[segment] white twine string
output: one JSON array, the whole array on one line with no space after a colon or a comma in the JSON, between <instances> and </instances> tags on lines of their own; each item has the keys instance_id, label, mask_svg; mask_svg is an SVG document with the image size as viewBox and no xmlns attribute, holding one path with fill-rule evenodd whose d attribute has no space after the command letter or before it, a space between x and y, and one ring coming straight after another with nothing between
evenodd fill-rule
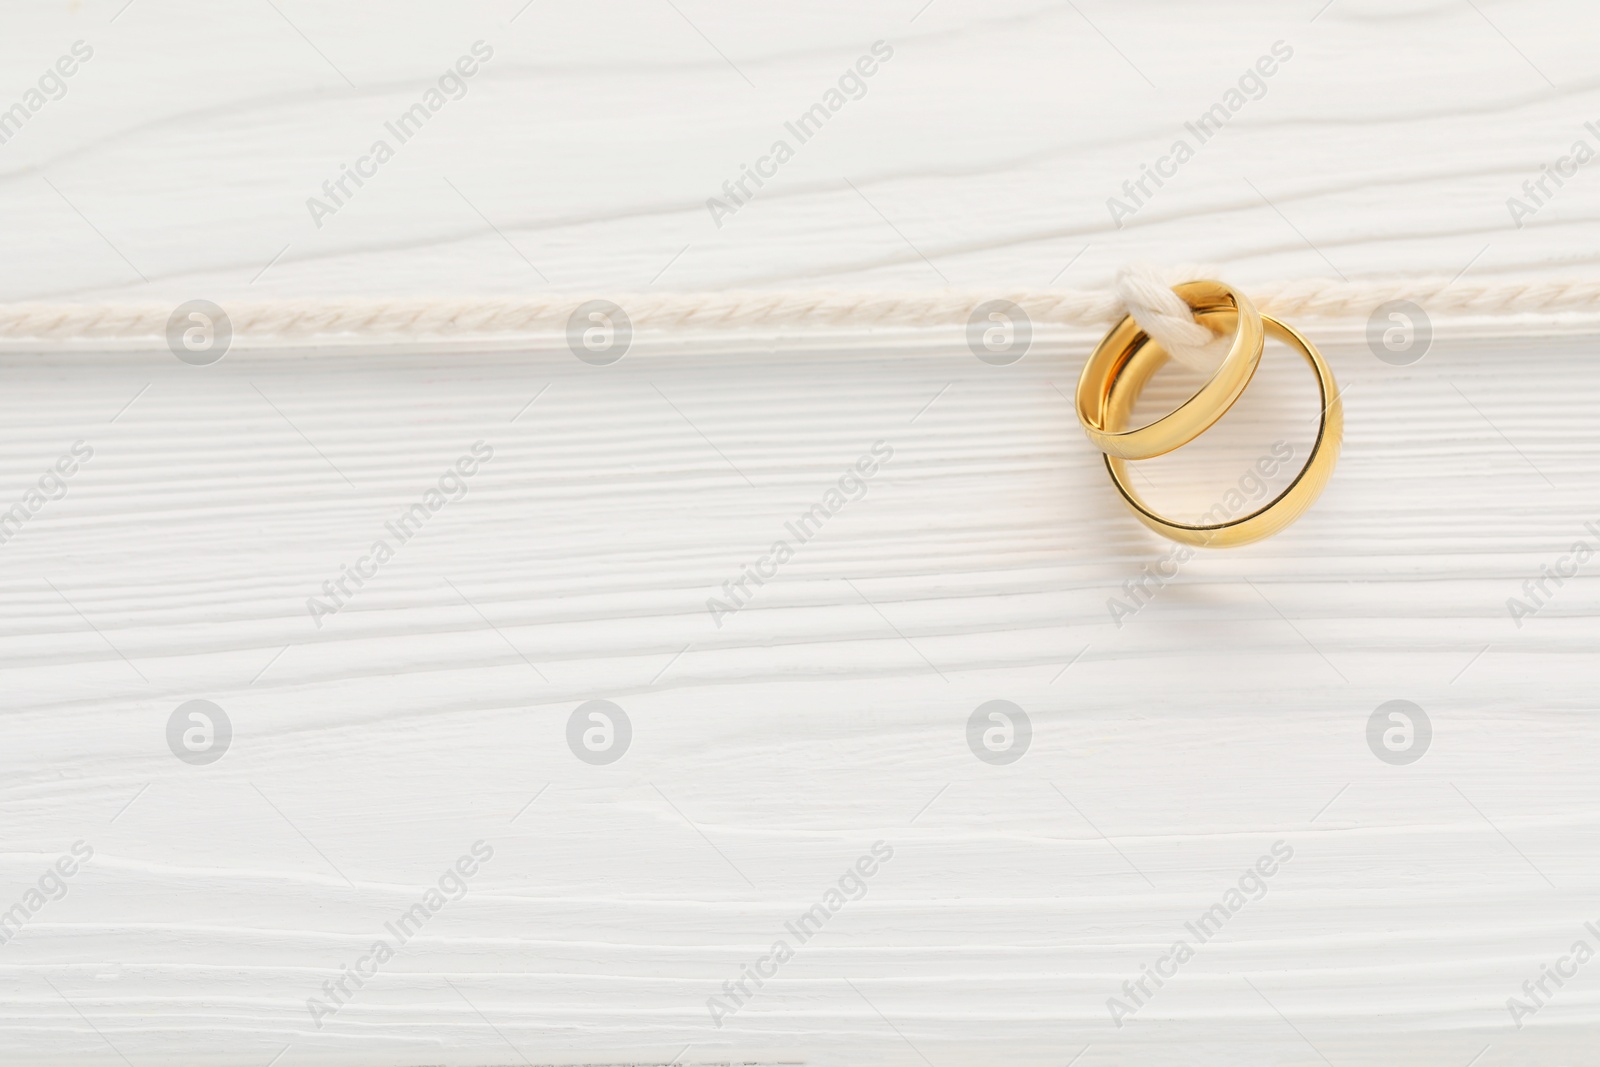
<instances>
[{"instance_id":1,"label":"white twine string","mask_svg":"<svg viewBox=\"0 0 1600 1067\"><path fill-rule=\"evenodd\" d=\"M604 297L623 309L635 329L727 329L796 326L869 328L965 325L976 306L998 298L1018 305L1035 324L1101 327L1129 313L1180 361L1203 370L1216 365L1215 336L1192 319L1169 285L1217 273L1193 268L1161 272L1130 266L1111 290L984 290L913 293L768 291L620 294ZM223 306L235 337L295 339L339 335L386 338L514 334L563 329L588 296L544 295L518 298L243 302ZM1412 300L1428 314L1541 314L1600 310L1600 279L1473 283L1439 278L1377 282L1310 280L1253 285L1247 290L1259 309L1289 319L1367 317L1381 304L1395 300ZM165 336L174 305L88 305L23 303L0 306L0 339L64 341L103 338L159 338Z\"/></svg>"},{"instance_id":2,"label":"white twine string","mask_svg":"<svg viewBox=\"0 0 1600 1067\"><path fill-rule=\"evenodd\" d=\"M1131 264L1122 269L1117 276L1116 292L1127 312L1148 336L1163 347L1174 359L1195 370L1209 374L1220 365L1230 345L1230 339L1216 334L1195 320L1189 307L1171 286L1191 277L1205 277L1207 272L1179 270L1163 273L1145 265Z\"/></svg>"}]
</instances>

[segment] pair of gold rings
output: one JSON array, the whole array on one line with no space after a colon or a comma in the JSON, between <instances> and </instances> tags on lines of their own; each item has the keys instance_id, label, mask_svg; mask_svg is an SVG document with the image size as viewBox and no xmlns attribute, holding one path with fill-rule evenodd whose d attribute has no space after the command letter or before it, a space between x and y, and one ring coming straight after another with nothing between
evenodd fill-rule
<instances>
[{"instance_id":1,"label":"pair of gold rings","mask_svg":"<svg viewBox=\"0 0 1600 1067\"><path fill-rule=\"evenodd\" d=\"M1328 482L1339 454L1343 425L1342 406L1333 377L1318 350L1296 330L1270 316L1259 313L1247 296L1217 281L1195 281L1173 287L1191 308L1197 320L1220 334L1232 327L1232 344L1218 369L1190 399L1148 425L1127 429L1133 405L1148 382L1170 355L1126 316L1101 340L1083 369L1076 392L1076 410L1090 441L1103 452L1111 480L1140 522L1157 533L1180 543L1210 547L1236 546L1263 539L1287 527L1308 509ZM1314 371L1320 392L1321 414L1310 457L1288 487L1256 510L1218 522L1180 523L1161 516L1144 503L1127 482L1127 461L1158 457L1188 444L1216 423L1242 395L1260 363L1266 335L1297 349Z\"/></svg>"}]
</instances>

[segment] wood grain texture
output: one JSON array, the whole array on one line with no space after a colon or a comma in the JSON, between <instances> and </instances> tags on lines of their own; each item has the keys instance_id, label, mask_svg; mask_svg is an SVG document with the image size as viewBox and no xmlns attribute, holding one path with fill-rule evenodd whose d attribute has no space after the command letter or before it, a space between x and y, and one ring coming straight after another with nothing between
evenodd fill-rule
<instances>
[{"instance_id":1,"label":"wood grain texture","mask_svg":"<svg viewBox=\"0 0 1600 1067\"><path fill-rule=\"evenodd\" d=\"M302 296L831 284L858 287L1097 285L1127 259L1224 264L1238 281L1346 274L1593 271L1594 168L1583 169L1518 230L1505 201L1588 133L1597 94L1587 47L1596 13L1578 4L1469 5L1338 0L1330 6L1227 3L1196 11L1166 1L1128 6L935 1L924 9L822 2L792 13L729 5L625 2L558 6L485 3L395 5L380 29L362 7L246 4L214 21L183 5L148 11L141 0L113 23L101 5L18 14L3 54L20 93L77 38L96 48L94 59L0 151L0 190L17 222L1 236L4 293L19 298ZM337 214L316 228L305 205L480 38L497 51L476 77ZM704 202L769 148L878 39L897 52L747 206L717 228ZM1105 201L1161 154L1280 39L1295 54L1123 229L1113 228Z\"/></svg>"},{"instance_id":2,"label":"wood grain texture","mask_svg":"<svg viewBox=\"0 0 1600 1067\"><path fill-rule=\"evenodd\" d=\"M0 512L81 441L92 454L0 548L1 914L79 840L94 853L0 950L0 1051L19 1064L314 1065L793 1062L853 1064L1543 1064L1587 1056L1600 1018L1600 963L1583 966L1519 1030L1505 1004L1599 924L1593 777L1597 598L1587 567L1518 627L1506 605L1600 523L1593 323L1440 320L1432 351L1410 368L1374 359L1358 320L1315 330L1346 393L1345 452L1327 494L1295 528L1256 547L1196 556L1119 626L1107 603L1172 553L1123 511L1066 400L1092 337L1047 331L1015 366L986 367L951 332L644 337L613 367L586 366L561 343L240 349L201 369L161 351L8 346L0 362ZM1521 230L1503 200L1580 135L1594 92L1585 41L1595 13L1575 5L1135 5L814 5L792 12L714 4L518 5L197 8L137 2L8 15L4 69L40 71L79 37L97 54L0 152L0 288L10 299L207 299L797 284L875 287L1096 283L1127 258L1218 261L1233 280L1414 271L1516 276L1591 269L1594 195L1585 169ZM1315 413L1293 361L1270 357L1253 391L1204 444L1151 466L1152 493L1203 511L1280 440L1303 454ZM497 56L344 211L314 229L304 199L478 38ZM1295 57L1130 225L1111 229L1104 200L1279 38ZM896 56L775 181L719 231L702 203L879 38ZM481 840L494 854L320 1029L308 1006ZM893 453L739 611L717 622L706 607L878 443ZM480 441L494 454L330 617L307 607ZM168 718L194 698L222 706L235 733L220 762L191 767L168 750ZM1394 698L1425 708L1434 737L1419 763L1392 767L1368 749L1368 717ZM621 761L594 767L568 747L568 717L591 698L625 708L634 736ZM994 767L968 748L973 710L1000 698L1026 709L1034 735L1021 761ZM1292 853L1206 944L1186 930L1279 843ZM879 841L893 851L813 939L787 933ZM1106 1005L1182 937L1196 953L1119 1028ZM781 938L796 954L719 1028L706 1006Z\"/></svg>"}]
</instances>

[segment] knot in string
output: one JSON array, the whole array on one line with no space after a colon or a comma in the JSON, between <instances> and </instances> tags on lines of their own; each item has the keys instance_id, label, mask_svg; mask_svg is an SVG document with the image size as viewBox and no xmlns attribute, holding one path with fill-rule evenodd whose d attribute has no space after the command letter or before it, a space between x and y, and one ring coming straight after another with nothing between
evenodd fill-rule
<instances>
[{"instance_id":1,"label":"knot in string","mask_svg":"<svg viewBox=\"0 0 1600 1067\"><path fill-rule=\"evenodd\" d=\"M1117 295L1130 315L1144 332L1184 366L1209 376L1221 363L1231 343L1231 335L1219 335L1196 321L1189 306L1173 289L1172 285L1201 277L1208 273L1195 270L1178 271L1176 277L1167 277L1145 264L1128 264L1118 272L1116 283Z\"/></svg>"}]
</instances>

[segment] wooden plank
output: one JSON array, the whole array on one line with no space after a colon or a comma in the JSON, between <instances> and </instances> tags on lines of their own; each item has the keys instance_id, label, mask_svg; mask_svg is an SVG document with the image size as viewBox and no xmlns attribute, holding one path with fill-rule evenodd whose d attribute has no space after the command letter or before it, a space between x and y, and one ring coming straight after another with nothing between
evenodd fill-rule
<instances>
[{"instance_id":1,"label":"wooden plank","mask_svg":"<svg viewBox=\"0 0 1600 1067\"><path fill-rule=\"evenodd\" d=\"M1018 364L985 366L953 331L641 335L620 363L590 367L550 337L484 344L246 348L198 368L162 350L9 344L0 361L0 509L26 507L0 547L0 703L8 722L0 782L0 907L29 913L0 946L0 1045L8 1062L334 1065L721 1062L918 1063L1551 1062L1589 1052L1600 1006L1589 964L1559 986L1544 976L1580 940L1599 950L1590 759L1597 621L1592 569L1537 587L1582 542L1597 547L1594 321L1440 318L1432 351L1408 368L1375 359L1360 320L1306 324L1347 388L1345 453L1324 500L1276 540L1181 561L1125 513L1066 401L1092 337L1046 330ZM1 44L7 105L79 38L96 54L0 151L0 290L7 300L170 301L824 285L854 289L1098 285L1131 259L1210 262L1242 285L1313 276L1555 277L1593 270L1593 175L1584 168L1518 229L1504 202L1585 133L1594 93L1586 8L1174 7L814 4L795 11L678 3L357 8L103 5L13 13ZM1206 509L1282 441L1303 457L1316 412L1295 362L1272 357L1244 402L1201 446L1150 465L1150 490L1173 508ZM304 203L480 38L496 50L466 91L319 229ZM881 39L896 53L773 180L719 229L704 204ZM1121 230L1105 203L1281 39L1295 54ZM1369 721L1388 700L1414 701L1432 724L1425 756L1397 766L1369 744ZM970 744L973 714L996 699L1025 710L1032 737L1016 763L987 763ZM588 762L581 738L592 699L624 709L632 737L615 763ZM181 744L192 700L213 701L232 727L224 757L206 765ZM1182 940L1194 951L1158 989L1144 974ZM750 566L773 572L719 614Z\"/></svg>"}]
</instances>

